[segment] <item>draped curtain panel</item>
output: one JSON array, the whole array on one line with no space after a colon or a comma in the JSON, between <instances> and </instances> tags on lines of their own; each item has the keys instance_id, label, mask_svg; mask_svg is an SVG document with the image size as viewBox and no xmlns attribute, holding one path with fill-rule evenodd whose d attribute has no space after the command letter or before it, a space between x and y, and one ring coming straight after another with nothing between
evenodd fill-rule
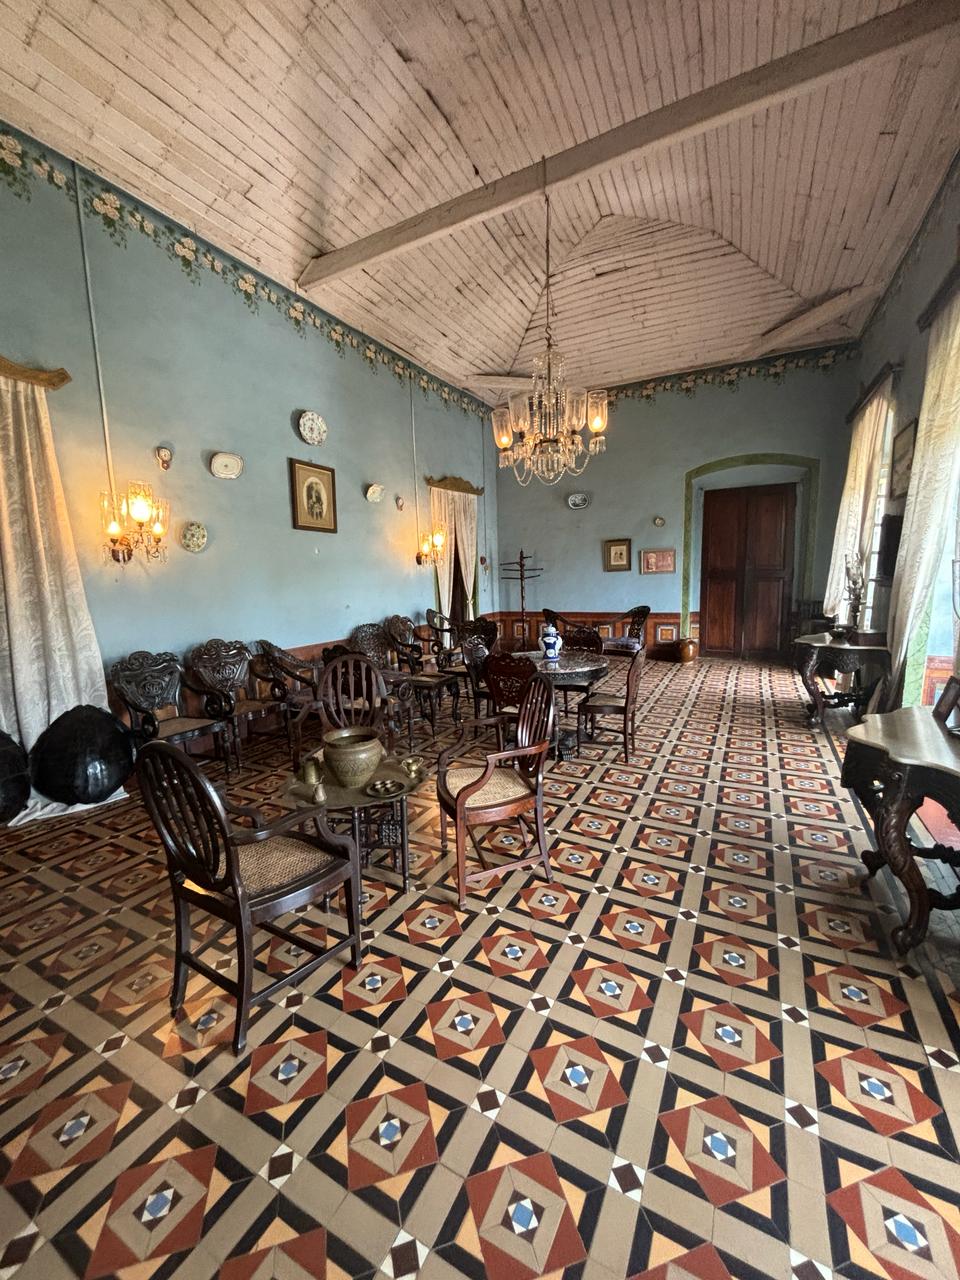
<instances>
[{"instance_id":1,"label":"draped curtain panel","mask_svg":"<svg viewBox=\"0 0 960 1280\"><path fill-rule=\"evenodd\" d=\"M477 558L477 534L478 504L476 495L462 492L452 492L448 495L452 500L455 519L456 539L456 549L466 592L468 617L473 618L473 603Z\"/></svg>"},{"instance_id":2,"label":"draped curtain panel","mask_svg":"<svg viewBox=\"0 0 960 1280\"><path fill-rule=\"evenodd\" d=\"M81 703L108 707L102 662L82 582L56 458L44 389L0 375L0 651L0 726L29 750L43 730L63 712Z\"/></svg>"},{"instance_id":3,"label":"draped curtain panel","mask_svg":"<svg viewBox=\"0 0 960 1280\"><path fill-rule=\"evenodd\" d=\"M456 495L448 490L431 487L430 491L431 511L431 531L442 530L445 534L444 553L436 565L440 603L440 610L444 615L449 616L452 604L454 558L456 542L456 518L453 500Z\"/></svg>"},{"instance_id":4,"label":"draped curtain panel","mask_svg":"<svg viewBox=\"0 0 960 1280\"><path fill-rule=\"evenodd\" d=\"M857 414L853 424L848 465L840 506L823 608L828 615L841 614L845 608L846 560L848 555L860 554L867 565L874 527L885 432L893 385L891 374L881 385Z\"/></svg>"},{"instance_id":5,"label":"draped curtain panel","mask_svg":"<svg viewBox=\"0 0 960 1280\"><path fill-rule=\"evenodd\" d=\"M952 537L960 498L960 293L956 294L935 319L930 331L925 382L901 540L891 594L889 633L892 673L887 695L887 706L896 706L900 699L909 704L917 700L920 688L903 688L911 646L925 631L936 576L949 532Z\"/></svg>"}]
</instances>

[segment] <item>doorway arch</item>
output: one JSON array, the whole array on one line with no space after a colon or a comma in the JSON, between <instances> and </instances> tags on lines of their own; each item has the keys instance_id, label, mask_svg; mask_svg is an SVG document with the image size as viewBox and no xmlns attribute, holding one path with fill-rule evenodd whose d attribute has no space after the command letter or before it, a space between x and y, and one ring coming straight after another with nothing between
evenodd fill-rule
<instances>
[{"instance_id":1,"label":"doorway arch","mask_svg":"<svg viewBox=\"0 0 960 1280\"><path fill-rule=\"evenodd\" d=\"M697 479L722 471L753 467L786 466L796 468L801 472L801 483L798 487L798 579L803 597L811 596L819 494L820 460L806 456L772 452L735 455L705 463L687 472L684 479L684 518L681 586L681 611L680 636L689 635L691 578L694 547L694 498Z\"/></svg>"}]
</instances>

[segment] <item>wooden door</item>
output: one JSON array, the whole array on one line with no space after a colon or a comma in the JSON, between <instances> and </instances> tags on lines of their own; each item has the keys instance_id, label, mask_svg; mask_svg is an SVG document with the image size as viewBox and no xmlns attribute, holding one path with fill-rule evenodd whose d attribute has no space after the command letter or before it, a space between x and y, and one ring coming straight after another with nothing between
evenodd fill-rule
<instances>
[{"instance_id":1,"label":"wooden door","mask_svg":"<svg viewBox=\"0 0 960 1280\"><path fill-rule=\"evenodd\" d=\"M791 484L705 491L704 496L700 615L701 652L728 657L770 657L782 652L788 639L785 630L791 604L794 554L795 486Z\"/></svg>"}]
</instances>

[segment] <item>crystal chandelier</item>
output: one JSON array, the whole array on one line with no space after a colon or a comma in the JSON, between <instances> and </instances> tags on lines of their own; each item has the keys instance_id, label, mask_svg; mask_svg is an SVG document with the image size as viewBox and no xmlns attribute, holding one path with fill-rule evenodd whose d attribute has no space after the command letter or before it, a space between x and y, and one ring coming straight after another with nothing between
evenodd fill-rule
<instances>
[{"instance_id":1,"label":"crystal chandelier","mask_svg":"<svg viewBox=\"0 0 960 1280\"><path fill-rule=\"evenodd\" d=\"M531 388L510 394L507 405L496 408L491 417L500 468L512 467L519 483L525 487L535 475L543 484L554 485L566 474L579 477L592 457L605 451L608 414L607 390L589 390L565 386L562 355L554 343L551 324L550 221L550 202L545 190L546 222L545 351L535 359ZM588 444L581 435L585 427L588 431Z\"/></svg>"}]
</instances>

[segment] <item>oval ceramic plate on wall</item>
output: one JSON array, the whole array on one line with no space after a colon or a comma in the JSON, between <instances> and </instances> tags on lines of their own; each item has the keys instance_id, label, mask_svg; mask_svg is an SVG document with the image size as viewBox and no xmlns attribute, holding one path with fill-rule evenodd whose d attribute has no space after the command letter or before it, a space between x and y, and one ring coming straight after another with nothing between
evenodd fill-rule
<instances>
[{"instance_id":1,"label":"oval ceramic plate on wall","mask_svg":"<svg viewBox=\"0 0 960 1280\"><path fill-rule=\"evenodd\" d=\"M586 508L590 505L590 495L583 492L577 492L567 495L567 504L573 510L582 510Z\"/></svg>"},{"instance_id":2,"label":"oval ceramic plate on wall","mask_svg":"<svg viewBox=\"0 0 960 1280\"><path fill-rule=\"evenodd\" d=\"M205 547L208 535L205 526L199 521L189 521L183 526L180 536L181 547L194 554L201 552Z\"/></svg>"},{"instance_id":3,"label":"oval ceramic plate on wall","mask_svg":"<svg viewBox=\"0 0 960 1280\"><path fill-rule=\"evenodd\" d=\"M238 454L219 452L213 455L210 461L210 471L216 478L227 479L234 479L241 475L244 469L244 459Z\"/></svg>"},{"instance_id":4,"label":"oval ceramic plate on wall","mask_svg":"<svg viewBox=\"0 0 960 1280\"><path fill-rule=\"evenodd\" d=\"M317 413L313 411L304 411L300 416L298 423L298 430L303 440L310 445L323 445L327 436L328 428L323 418Z\"/></svg>"}]
</instances>

